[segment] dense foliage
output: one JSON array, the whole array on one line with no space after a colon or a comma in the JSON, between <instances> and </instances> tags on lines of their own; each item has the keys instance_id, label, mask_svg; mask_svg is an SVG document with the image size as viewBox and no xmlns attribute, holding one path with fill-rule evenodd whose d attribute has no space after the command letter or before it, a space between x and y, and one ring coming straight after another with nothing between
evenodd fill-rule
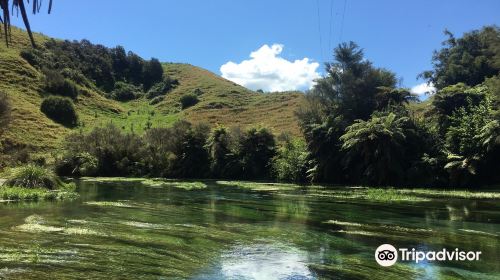
<instances>
[{"instance_id":1,"label":"dense foliage","mask_svg":"<svg viewBox=\"0 0 500 280\"><path fill-rule=\"evenodd\" d=\"M308 158L309 154L307 150L307 147L304 141L300 139L286 139L278 149L276 155L273 159L273 163L272 165L275 178L280 181L306 182L307 178L306 174L308 165Z\"/></svg>"},{"instance_id":2,"label":"dense foliage","mask_svg":"<svg viewBox=\"0 0 500 280\"><path fill-rule=\"evenodd\" d=\"M52 93L72 97L66 93L69 87L74 87L72 83L98 91L102 91L107 97L121 96L122 90L127 87L136 89L142 94L154 88L150 98L164 94L176 86L176 81L164 76L162 64L156 59L145 60L132 52L127 53L123 47L108 48L104 46L93 44L86 40L78 41L60 41L51 39L42 48L22 50L21 56L32 65L42 70L46 74L47 90ZM126 101L132 96L127 95ZM117 91L121 93L114 94Z\"/></svg>"},{"instance_id":3,"label":"dense foliage","mask_svg":"<svg viewBox=\"0 0 500 280\"><path fill-rule=\"evenodd\" d=\"M60 72L52 70L44 69L45 79L45 90L49 93L62 96L68 97L74 99L76 99L78 95L78 90L74 82L65 78Z\"/></svg>"},{"instance_id":4,"label":"dense foliage","mask_svg":"<svg viewBox=\"0 0 500 280\"><path fill-rule=\"evenodd\" d=\"M417 100L408 90L396 88L396 79L394 74L386 70L374 67L368 60L364 59L362 50L354 43L342 44L335 50L335 62L326 64L327 76L319 80L307 97L307 101L298 114L312 165L308 172L309 179L323 182L380 185L445 185L464 186L494 184L499 183L500 157L500 139L498 106L500 86L499 77L500 64L499 31L497 27L486 27L481 30L465 34L463 38L455 39L451 34L443 49L435 53L433 59L435 70L422 74L439 89L432 99L432 110L426 115L417 116L409 112L408 104Z\"/></svg>"},{"instance_id":5,"label":"dense foliage","mask_svg":"<svg viewBox=\"0 0 500 280\"><path fill-rule=\"evenodd\" d=\"M56 96L49 96L42 101L41 107L41 111L48 117L54 121L69 127L73 127L77 125L78 117L72 101L69 98Z\"/></svg>"},{"instance_id":6,"label":"dense foliage","mask_svg":"<svg viewBox=\"0 0 500 280\"><path fill-rule=\"evenodd\" d=\"M147 131L144 135L128 134L111 125L95 129L87 134L79 133L69 136L65 142L65 154L57 162L57 172L62 175L81 176L145 176L187 178L196 178L221 177L247 179L271 179L270 173L272 160L276 153L276 143L273 134L265 128L253 128L243 132L236 130L231 132L223 127L218 127L211 131L206 125L193 125L184 121L180 121L170 128L154 128Z\"/></svg>"},{"instance_id":7,"label":"dense foliage","mask_svg":"<svg viewBox=\"0 0 500 280\"><path fill-rule=\"evenodd\" d=\"M425 72L421 75L430 81L439 89L459 83L463 83L470 86L474 86L483 83L486 78L496 76L500 70L500 29L496 26L489 26L464 34L463 38L455 38L453 34L448 31L444 31L448 38L443 44L444 48L434 53L432 61L435 69Z\"/></svg>"},{"instance_id":8,"label":"dense foliage","mask_svg":"<svg viewBox=\"0 0 500 280\"><path fill-rule=\"evenodd\" d=\"M122 82L117 82L113 91L109 94L108 93L108 97L118 101L128 101L136 99L140 97L141 97L142 93L141 89L138 87L131 84L126 83Z\"/></svg>"}]
</instances>

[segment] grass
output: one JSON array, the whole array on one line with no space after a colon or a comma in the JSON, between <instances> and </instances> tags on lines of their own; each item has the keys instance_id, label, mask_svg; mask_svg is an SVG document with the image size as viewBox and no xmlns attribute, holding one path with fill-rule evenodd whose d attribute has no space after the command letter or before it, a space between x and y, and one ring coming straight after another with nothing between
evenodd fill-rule
<instances>
[{"instance_id":1,"label":"grass","mask_svg":"<svg viewBox=\"0 0 500 280\"><path fill-rule=\"evenodd\" d=\"M75 184L68 184L67 188L63 189L53 190L49 190L42 188L35 188L29 189L21 187L12 187L0 186L0 198L4 201L30 201L53 200L62 200L73 199L78 197L78 195L75 191Z\"/></svg>"},{"instance_id":2,"label":"grass","mask_svg":"<svg viewBox=\"0 0 500 280\"><path fill-rule=\"evenodd\" d=\"M20 57L20 51L30 46L27 34L19 28L12 27L12 45L9 49L4 44L0 44L0 90L7 94L12 104L12 121L7 131L3 136L2 142L8 143L8 152L0 157L0 161L6 161L15 157L19 150L26 148L34 157L52 158L51 153L60 149L61 140L71 132L92 130L95 126L102 126L112 123L128 132L142 133L149 127L168 127L178 120L183 119L193 122L204 122L212 125L219 124L244 127L262 125L270 127L275 133L289 132L297 136L301 136L296 117L294 113L303 99L303 93L284 93L260 94L240 86L204 69L187 64L171 63L164 63L164 72L179 81L179 86L165 96L165 100L153 106L145 98L128 102L120 102L104 98L93 88L85 88L86 94L80 94L75 102L75 106L81 126L70 129L54 122L40 112L43 88L43 75ZM180 96L193 92L197 89L201 90L198 104L182 111L179 100ZM35 39L40 46L49 38L36 32Z\"/></svg>"},{"instance_id":3,"label":"grass","mask_svg":"<svg viewBox=\"0 0 500 280\"><path fill-rule=\"evenodd\" d=\"M67 184L63 182L51 171L45 168L34 165L27 165L7 170L7 171L1 174L6 178L0 186L0 198L6 201L10 201L29 200L33 201L44 200L54 200L71 199L77 197L76 189L76 185L72 183Z\"/></svg>"},{"instance_id":4,"label":"grass","mask_svg":"<svg viewBox=\"0 0 500 280\"><path fill-rule=\"evenodd\" d=\"M464 190L447 190L425 189L405 189L360 187L348 188L330 188L318 186L312 186L308 188L307 196L322 197L326 197L340 199L379 202L383 203L392 202L423 202L440 199L493 199L495 200L500 199L500 192L484 192Z\"/></svg>"}]
</instances>

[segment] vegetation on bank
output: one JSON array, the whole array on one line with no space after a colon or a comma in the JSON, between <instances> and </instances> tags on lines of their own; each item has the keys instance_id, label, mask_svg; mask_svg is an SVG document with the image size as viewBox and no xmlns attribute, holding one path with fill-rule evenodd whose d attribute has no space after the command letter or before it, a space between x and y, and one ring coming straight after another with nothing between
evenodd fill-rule
<instances>
[{"instance_id":1,"label":"vegetation on bank","mask_svg":"<svg viewBox=\"0 0 500 280\"><path fill-rule=\"evenodd\" d=\"M78 132L73 131L64 144L64 151L57 154L56 169L60 174L76 176L89 175L112 176L147 176L181 178L218 178L256 180L310 181L334 184L412 186L461 186L499 184L500 131L499 126L500 84L498 54L498 27L486 27L457 38L451 37L434 57L435 68L422 76L437 85L437 91L424 106L415 105L415 96L406 89L397 88L397 76L387 69L377 68L363 57L363 51L354 42L342 44L335 50L335 61L327 65L327 73L306 96L306 100L297 114L303 134L302 140L284 135L274 136L271 129L221 126L211 129L207 126L181 121L169 127L179 116L172 118L162 127L154 121L159 112L174 103L185 118L196 115L196 120L216 121L206 110L225 114L231 110L225 98L229 95L241 101L254 96L251 92L220 92L214 100L211 87L189 87L185 75L169 65L163 65L162 76L155 60L146 61L120 48L108 48L85 41L77 42L47 40L40 49L23 51L21 55L43 78L42 94L47 100L60 97L72 103L78 115ZM126 119L104 126L97 111L85 111L89 97L94 98L96 92L105 102L128 101L119 105L129 109ZM9 144L2 150L16 150L15 143L3 142ZM18 95L8 94L8 99L19 103ZM141 111L140 124L136 125L135 113ZM255 107L264 107L265 100L255 101ZM280 109L272 108L266 111L279 113ZM467 62L456 58L466 56ZM201 73L195 79L205 79ZM101 71L93 72L94 66Z\"/></svg>"},{"instance_id":2,"label":"vegetation on bank","mask_svg":"<svg viewBox=\"0 0 500 280\"><path fill-rule=\"evenodd\" d=\"M53 172L46 168L31 164L25 166L9 169L2 174L2 177L6 178L6 180L0 187L0 199L7 200L56 200L73 198L77 196L75 184L62 182Z\"/></svg>"},{"instance_id":3,"label":"vegetation on bank","mask_svg":"<svg viewBox=\"0 0 500 280\"><path fill-rule=\"evenodd\" d=\"M498 109L500 102L500 29L493 26L465 34L463 38L456 39L451 34L443 49L436 52L433 58L434 70L424 72L423 76L436 86L437 90L426 113L422 115L415 115L407 104L414 98L407 89L398 89L396 75L392 72L375 66L363 57L363 51L354 42L341 44L335 51L335 62L327 64L327 76L319 80L307 97L307 103L298 114L307 145L311 167L307 174L313 181L343 184L442 186L472 186L500 184L500 137Z\"/></svg>"},{"instance_id":4,"label":"vegetation on bank","mask_svg":"<svg viewBox=\"0 0 500 280\"><path fill-rule=\"evenodd\" d=\"M491 52L498 51L500 40L490 34L500 34L497 27L487 27L450 43L434 57L436 69L423 75L433 82L441 81L426 116L413 114L408 104L417 98L406 89L397 88L397 76L388 70L376 67L364 58L362 50L354 42L341 44L335 51L335 61L326 65L327 76L318 80L314 88L306 95L307 101L298 113L305 141L283 135L276 137L267 128L235 129L219 126L212 129L204 125L194 125L182 120L170 128L151 128L142 135L124 132L113 126L98 128L89 133L76 133L65 140L65 154L57 160L57 170L61 175L84 176L143 176L181 178L215 178L304 182L310 181L336 184L394 186L460 186L491 185L499 183L500 158L499 113L498 115L500 67ZM478 57L478 61L488 61L488 67L479 68L472 66L468 71L484 78L463 81L453 75L464 75L451 71L443 71L442 67L469 67L462 62L446 56L449 52ZM468 41L481 43L483 47L480 52L468 49ZM454 85L443 84L442 80L460 81Z\"/></svg>"}]
</instances>

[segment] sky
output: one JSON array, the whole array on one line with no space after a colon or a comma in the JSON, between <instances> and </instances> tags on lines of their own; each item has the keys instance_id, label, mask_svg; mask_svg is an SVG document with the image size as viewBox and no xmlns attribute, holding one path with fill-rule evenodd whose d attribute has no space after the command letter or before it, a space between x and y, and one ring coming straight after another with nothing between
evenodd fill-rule
<instances>
[{"instance_id":1,"label":"sky","mask_svg":"<svg viewBox=\"0 0 500 280\"><path fill-rule=\"evenodd\" d=\"M444 38L443 32L446 28L457 36L485 25L500 24L500 0L425 0L413 1L391 0L207 0L159 0L137 1L125 0L105 1L99 0L71 1L55 0L51 16L44 12L30 16L32 30L57 38L75 40L85 39L110 47L121 45L145 58L155 57L165 62L182 62L202 67L252 89L262 89L268 91L307 90L314 84L314 80L324 74L324 63L333 60L333 48L341 42L353 41L363 48L366 57L378 67L383 67L395 72L402 81L400 86L410 88L419 93L433 89L417 78L418 73L432 68L431 61L433 50L439 49ZM21 18L15 18L12 24L22 26Z\"/></svg>"}]
</instances>

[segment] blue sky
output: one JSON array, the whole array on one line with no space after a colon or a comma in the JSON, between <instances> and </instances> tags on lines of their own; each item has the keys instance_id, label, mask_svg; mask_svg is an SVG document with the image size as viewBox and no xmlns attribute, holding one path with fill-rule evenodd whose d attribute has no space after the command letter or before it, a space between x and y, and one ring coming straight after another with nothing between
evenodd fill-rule
<instances>
[{"instance_id":1,"label":"blue sky","mask_svg":"<svg viewBox=\"0 0 500 280\"><path fill-rule=\"evenodd\" d=\"M283 90L288 87L304 89L310 86L308 80L323 72L323 63L332 59L332 48L340 42L352 40L365 49L366 57L376 65L390 69L403 79L403 86L412 87L423 82L415 78L419 73L431 67L430 62L433 50L439 47L444 38L443 31L446 27L458 36L467 31L491 24L500 24L500 0L435 0L413 1L391 0L237 0L192 0L104 1L100 0L72 1L54 0L54 8L50 17L44 13L30 16L32 29L54 37L66 39L85 39L108 46L122 45L146 58L155 57L163 61L191 63L222 75L221 66L226 64L225 75L249 87ZM20 19L15 19L13 24L22 26ZM248 58L253 51L254 57ZM333 14L331 8L333 2Z\"/></svg>"}]
</instances>

